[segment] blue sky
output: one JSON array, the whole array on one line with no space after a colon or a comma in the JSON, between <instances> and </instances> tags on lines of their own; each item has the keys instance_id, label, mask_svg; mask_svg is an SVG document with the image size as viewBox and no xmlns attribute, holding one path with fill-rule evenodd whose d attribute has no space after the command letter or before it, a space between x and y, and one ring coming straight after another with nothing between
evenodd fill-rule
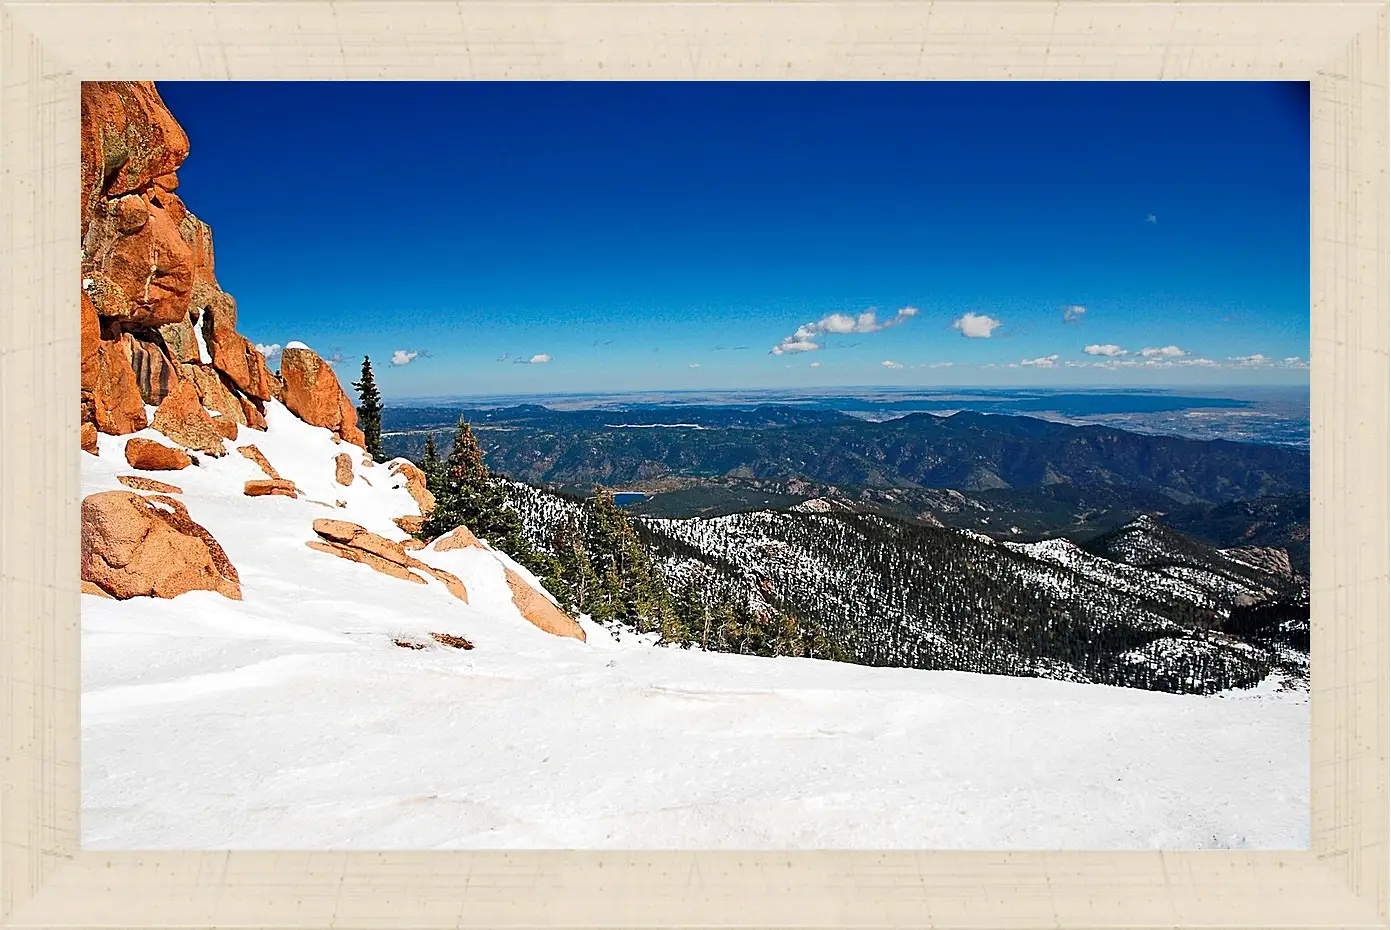
<instances>
[{"instance_id":1,"label":"blue sky","mask_svg":"<svg viewBox=\"0 0 1391 930\"><path fill-rule=\"evenodd\" d=\"M158 88L192 140L179 194L214 230L218 282L238 300L241 331L268 347L299 339L351 372L369 354L387 399L447 394L835 386L1300 384L1308 381L1308 115L1306 85L1242 83L296 83L160 83Z\"/></svg>"}]
</instances>

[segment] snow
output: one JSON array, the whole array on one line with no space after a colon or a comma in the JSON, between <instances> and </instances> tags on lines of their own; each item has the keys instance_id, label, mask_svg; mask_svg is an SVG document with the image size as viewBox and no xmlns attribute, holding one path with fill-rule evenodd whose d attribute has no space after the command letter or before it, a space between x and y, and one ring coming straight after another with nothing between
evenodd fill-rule
<instances>
[{"instance_id":1,"label":"snow","mask_svg":"<svg viewBox=\"0 0 1391 930\"><path fill-rule=\"evenodd\" d=\"M197 318L193 322L192 326L199 352L199 359L204 364L212 364L212 358L206 342L202 324L203 311L199 310Z\"/></svg>"},{"instance_id":2,"label":"snow","mask_svg":"<svg viewBox=\"0 0 1391 930\"><path fill-rule=\"evenodd\" d=\"M284 345L283 349L304 349L308 350L310 347L304 343L296 340L292 340Z\"/></svg>"},{"instance_id":3,"label":"snow","mask_svg":"<svg viewBox=\"0 0 1391 930\"><path fill-rule=\"evenodd\" d=\"M1270 682L1250 691L1201 698L1047 680L855 666L805 659L771 659L655 647L652 639L581 618L588 642L549 636L524 621L511 603L503 566L522 569L489 549L421 550L413 555L464 580L471 599L464 605L437 582L409 584L307 547L315 517L346 519L392 539L406 538L391 518L418 512L401 479L271 402L265 432L243 428L233 446L254 444L305 496L245 498L241 484L263 473L236 451L185 470L150 474L178 486L192 518L212 531L241 575L243 601L195 591L173 600L82 598L82 843L94 849L810 848L1297 848L1309 845L1308 695ZM83 456L84 493L120 488L125 438L101 434L98 457ZM334 455L347 451L358 479L346 488L334 483ZM430 632L461 634L477 647L463 652L433 642ZM418 650L395 647L395 638L428 645Z\"/></svg>"}]
</instances>

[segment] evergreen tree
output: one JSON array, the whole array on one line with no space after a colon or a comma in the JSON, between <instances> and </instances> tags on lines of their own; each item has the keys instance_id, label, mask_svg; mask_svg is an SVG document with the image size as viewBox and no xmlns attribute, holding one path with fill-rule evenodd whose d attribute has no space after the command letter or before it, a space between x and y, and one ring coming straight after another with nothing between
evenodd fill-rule
<instances>
[{"instance_id":1,"label":"evergreen tree","mask_svg":"<svg viewBox=\"0 0 1391 930\"><path fill-rule=\"evenodd\" d=\"M421 464L421 468L426 477L427 489L433 494L438 494L440 490L440 482L442 475L442 470L434 440L434 435L432 431L426 437Z\"/></svg>"},{"instance_id":2,"label":"evergreen tree","mask_svg":"<svg viewBox=\"0 0 1391 930\"><path fill-rule=\"evenodd\" d=\"M468 423L461 418L458 422L453 447L443 464L435 466L435 486L430 488L436 499L436 506L420 532L421 538L431 538L446 534L461 525L469 528L476 536L501 550L542 578L554 572L550 560L530 546L524 535L520 518L507 502L505 491L483 463L481 450ZM428 439L429 452L433 455L433 436ZM422 467L427 476L427 487L430 482L430 469Z\"/></svg>"},{"instance_id":3,"label":"evergreen tree","mask_svg":"<svg viewBox=\"0 0 1391 930\"><path fill-rule=\"evenodd\" d=\"M352 383L359 395L359 404L356 408L360 427L364 434L366 442L366 450L373 459L379 460L383 458L381 439L382 404L381 397L376 385L369 357L364 356L360 380Z\"/></svg>"}]
</instances>

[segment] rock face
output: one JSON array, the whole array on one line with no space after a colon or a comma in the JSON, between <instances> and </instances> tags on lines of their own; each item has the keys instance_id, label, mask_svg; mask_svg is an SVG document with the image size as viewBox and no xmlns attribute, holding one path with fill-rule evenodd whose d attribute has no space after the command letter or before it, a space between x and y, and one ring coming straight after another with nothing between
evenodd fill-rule
<instances>
[{"instance_id":1,"label":"rock face","mask_svg":"<svg viewBox=\"0 0 1391 930\"><path fill-rule=\"evenodd\" d=\"M331 369L318 355L308 348L288 347L282 351L280 375L284 383L284 405L307 423L330 429L344 440L365 448L365 437L357 425L356 411Z\"/></svg>"},{"instance_id":2,"label":"rock face","mask_svg":"<svg viewBox=\"0 0 1391 930\"><path fill-rule=\"evenodd\" d=\"M124 435L147 427L145 404L163 408L171 397L179 398L174 409L163 416L161 430L184 446L219 455L221 438L234 438L240 426L265 429L264 403L284 390L252 343L236 331L236 303L215 281L212 230L189 211L178 195L178 171L189 151L189 140L150 82L86 82L81 91L82 210L81 373L83 448L95 451L95 432ZM337 410L333 428L354 439L355 411ZM196 406L218 412L212 419L197 415ZM191 401L181 386L193 388Z\"/></svg>"},{"instance_id":3,"label":"rock face","mask_svg":"<svg viewBox=\"0 0 1391 930\"><path fill-rule=\"evenodd\" d=\"M582 627L558 607L541 591L532 585L519 573L504 564L505 577L515 606L526 620L546 632L583 641L587 639ZM460 526L433 542L430 547L439 552L465 548L486 548L467 527Z\"/></svg>"},{"instance_id":4,"label":"rock face","mask_svg":"<svg viewBox=\"0 0 1391 930\"><path fill-rule=\"evenodd\" d=\"M152 440L136 437L127 441L125 449L126 462L132 467L143 470L180 470L187 467L192 463L187 453Z\"/></svg>"},{"instance_id":5,"label":"rock face","mask_svg":"<svg viewBox=\"0 0 1391 930\"><path fill-rule=\"evenodd\" d=\"M238 601L241 597L238 574L223 550L207 530L189 518L187 510L176 499L160 496L146 497L132 492L110 491L89 495L82 503L81 578L117 600L143 595L171 598L193 590L211 590Z\"/></svg>"},{"instance_id":6,"label":"rock face","mask_svg":"<svg viewBox=\"0 0 1391 930\"><path fill-rule=\"evenodd\" d=\"M155 429L186 448L195 449L215 457L225 454L224 438L213 419L200 403L196 388L191 381L181 381L158 407L152 424Z\"/></svg>"}]
</instances>

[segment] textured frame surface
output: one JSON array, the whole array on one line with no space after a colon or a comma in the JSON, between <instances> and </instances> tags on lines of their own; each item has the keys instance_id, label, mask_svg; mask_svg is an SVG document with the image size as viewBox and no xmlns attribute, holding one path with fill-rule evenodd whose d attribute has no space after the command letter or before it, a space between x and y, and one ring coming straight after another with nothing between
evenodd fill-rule
<instances>
[{"instance_id":1,"label":"textured frame surface","mask_svg":"<svg viewBox=\"0 0 1391 930\"><path fill-rule=\"evenodd\" d=\"M325 2L0 0L0 621L0 788L0 925L81 927L844 926L1082 927L1131 926L1374 927L1388 924L1388 342L1387 7L1375 2L548 2ZM79 848L78 343L78 84L85 79L914 79L1307 80L1311 82L1312 680L1311 850L1305 852L960 853L922 852L97 853Z\"/></svg>"}]
</instances>

